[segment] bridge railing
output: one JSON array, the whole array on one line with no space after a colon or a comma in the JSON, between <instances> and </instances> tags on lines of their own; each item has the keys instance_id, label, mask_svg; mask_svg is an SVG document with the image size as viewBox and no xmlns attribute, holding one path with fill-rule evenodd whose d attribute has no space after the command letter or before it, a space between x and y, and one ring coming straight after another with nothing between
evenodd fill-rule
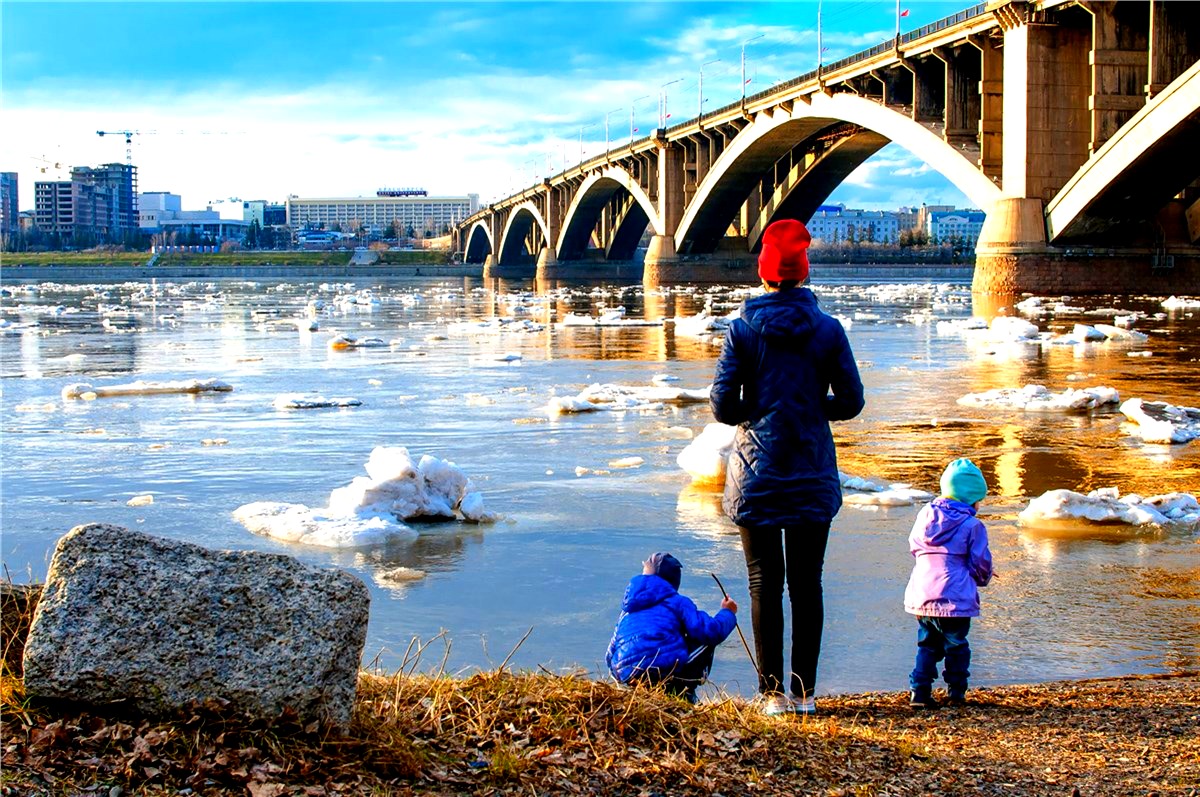
<instances>
[{"instance_id":1,"label":"bridge railing","mask_svg":"<svg viewBox=\"0 0 1200 797\"><path fill-rule=\"evenodd\" d=\"M755 102L780 92L816 80L820 74L826 75L893 50L899 44L909 43L987 13L987 2L980 3L916 29L884 41L879 44L828 64L823 64L819 70L812 70L726 105L680 122L666 129L668 133L682 129L709 118L717 117L739 108L745 103ZM636 148L650 142L654 136L644 136L618 148L623 149L627 147ZM601 156L597 156L582 162L573 168L578 169L590 164L606 161L609 152ZM551 178L559 177L572 170L566 170Z\"/></svg>"}]
</instances>

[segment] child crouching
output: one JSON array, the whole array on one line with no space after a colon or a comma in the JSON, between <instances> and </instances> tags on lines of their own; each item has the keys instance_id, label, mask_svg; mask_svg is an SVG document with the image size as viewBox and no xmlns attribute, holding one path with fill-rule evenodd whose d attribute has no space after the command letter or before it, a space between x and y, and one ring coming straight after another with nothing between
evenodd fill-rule
<instances>
[{"instance_id":1,"label":"child crouching","mask_svg":"<svg viewBox=\"0 0 1200 797\"><path fill-rule=\"evenodd\" d=\"M932 685L937 676L937 662L945 660L944 676L948 689L948 701L955 706L965 702L971 654L967 638L972 618L981 614L978 587L988 585L993 573L986 527L976 516L978 503L987 495L987 485L978 467L968 459L958 459L948 465L941 478L942 495L921 509L909 538L910 550L916 561L905 593L905 611L918 617L917 651L914 669L910 675L910 705L914 708L936 708L937 704L932 695Z\"/></svg>"},{"instance_id":2,"label":"child crouching","mask_svg":"<svg viewBox=\"0 0 1200 797\"><path fill-rule=\"evenodd\" d=\"M620 615L606 654L606 661L613 676L621 683L640 681L661 686L671 694L680 695L694 704L697 699L696 688L707 679L716 647L732 632L736 624L737 603L728 598L722 599L721 608L714 617L699 610L691 599L678 593L681 576L681 563L669 553L661 552L651 555L643 564L643 572L631 580L626 590Z\"/></svg>"}]
</instances>

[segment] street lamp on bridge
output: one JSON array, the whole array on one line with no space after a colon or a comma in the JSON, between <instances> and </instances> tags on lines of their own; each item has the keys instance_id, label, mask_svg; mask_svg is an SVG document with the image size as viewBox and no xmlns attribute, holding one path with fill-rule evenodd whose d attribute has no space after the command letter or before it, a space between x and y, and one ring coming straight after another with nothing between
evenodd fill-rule
<instances>
[{"instance_id":1,"label":"street lamp on bridge","mask_svg":"<svg viewBox=\"0 0 1200 797\"><path fill-rule=\"evenodd\" d=\"M705 101L703 89L703 79L704 69L706 66L721 62L721 59L715 59L701 64L699 71L699 100L697 118L697 124L699 124L703 115L703 105Z\"/></svg>"},{"instance_id":2,"label":"street lamp on bridge","mask_svg":"<svg viewBox=\"0 0 1200 797\"><path fill-rule=\"evenodd\" d=\"M605 154L608 154L610 145L609 126L609 122L611 114L622 110L624 109L619 107L606 112L605 117Z\"/></svg>"},{"instance_id":3,"label":"street lamp on bridge","mask_svg":"<svg viewBox=\"0 0 1200 797\"><path fill-rule=\"evenodd\" d=\"M644 96L637 98L631 102L630 109L630 145L632 146L634 135L637 130L634 124L634 113L637 102L644 99L648 99L650 95L644 95Z\"/></svg>"},{"instance_id":4,"label":"street lamp on bridge","mask_svg":"<svg viewBox=\"0 0 1200 797\"><path fill-rule=\"evenodd\" d=\"M580 126L579 139L580 152L579 163L582 164L584 160L583 135L583 132L588 129L595 126L594 122L593 124L583 125Z\"/></svg>"},{"instance_id":5,"label":"street lamp on bridge","mask_svg":"<svg viewBox=\"0 0 1200 797\"><path fill-rule=\"evenodd\" d=\"M666 88L671 85L682 82L684 78L681 78L664 83L660 88L659 129L665 128L666 120L670 115L667 109L667 95Z\"/></svg>"},{"instance_id":6,"label":"street lamp on bridge","mask_svg":"<svg viewBox=\"0 0 1200 797\"><path fill-rule=\"evenodd\" d=\"M746 46L755 40L763 38L766 34L760 34L742 42L741 47L741 99L744 110L746 94L746 86L747 82L746 75L746 60L745 56Z\"/></svg>"}]
</instances>

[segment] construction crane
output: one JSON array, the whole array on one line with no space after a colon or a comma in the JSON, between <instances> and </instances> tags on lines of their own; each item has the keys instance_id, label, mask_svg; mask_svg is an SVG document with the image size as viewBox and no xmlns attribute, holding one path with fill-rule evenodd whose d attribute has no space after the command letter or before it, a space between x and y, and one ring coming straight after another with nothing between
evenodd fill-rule
<instances>
[{"instance_id":1,"label":"construction crane","mask_svg":"<svg viewBox=\"0 0 1200 797\"><path fill-rule=\"evenodd\" d=\"M123 131L108 131L98 130L96 135L103 137L106 135L113 135L124 136L126 148L126 161L127 165L132 165L132 136L137 135L151 134L155 131L121 130Z\"/></svg>"}]
</instances>

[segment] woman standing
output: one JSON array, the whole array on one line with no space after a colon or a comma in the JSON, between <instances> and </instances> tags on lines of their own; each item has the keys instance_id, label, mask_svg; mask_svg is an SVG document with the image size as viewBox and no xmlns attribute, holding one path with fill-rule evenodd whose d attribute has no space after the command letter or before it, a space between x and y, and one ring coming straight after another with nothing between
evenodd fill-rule
<instances>
[{"instance_id":1,"label":"woman standing","mask_svg":"<svg viewBox=\"0 0 1200 797\"><path fill-rule=\"evenodd\" d=\"M802 285L810 270L806 251L812 239L803 223L788 219L774 222L764 231L758 271L767 293L747 300L729 328L717 366L710 402L717 421L738 427L728 467L723 504L726 514L739 526L748 572L753 631L765 714L815 713L814 688L823 624L822 568L831 522L843 502L830 421L853 419L864 407L863 387L845 331L839 322L821 310L813 293ZM783 587L786 578L792 614L790 697L784 693L783 634Z\"/></svg>"}]
</instances>

